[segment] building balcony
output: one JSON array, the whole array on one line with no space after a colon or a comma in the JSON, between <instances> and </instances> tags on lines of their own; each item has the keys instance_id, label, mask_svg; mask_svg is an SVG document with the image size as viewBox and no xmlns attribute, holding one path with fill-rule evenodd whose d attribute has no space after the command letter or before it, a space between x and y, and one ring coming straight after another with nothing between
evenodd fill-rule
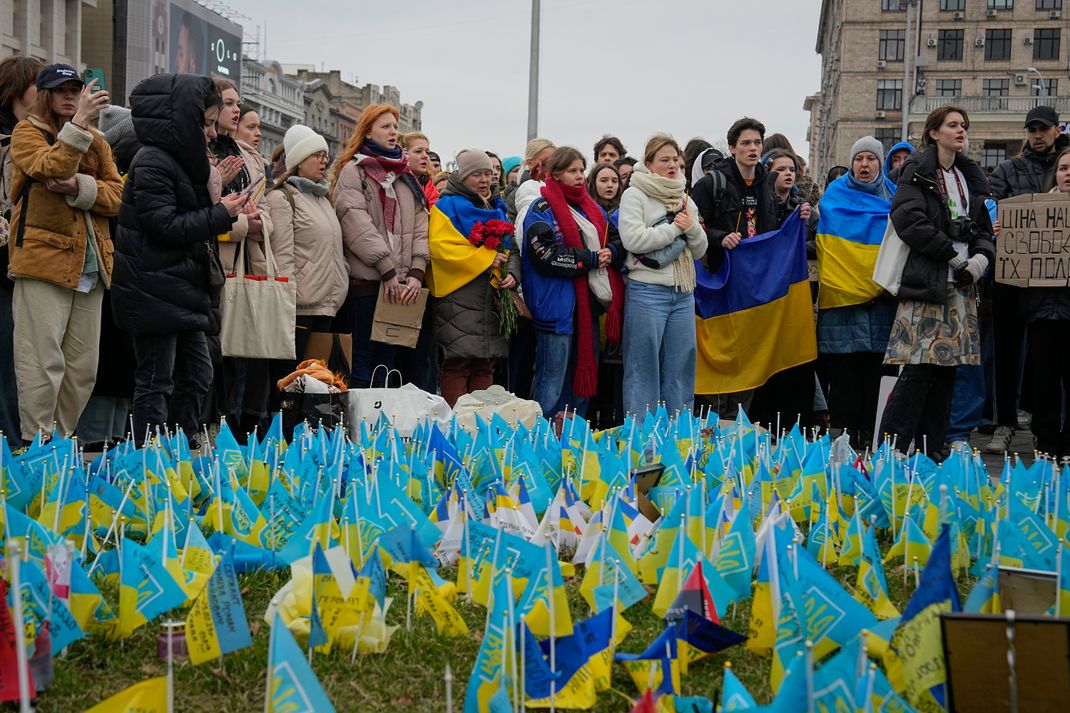
<instances>
[{"instance_id":1,"label":"building balcony","mask_svg":"<svg viewBox=\"0 0 1070 713\"><path fill-rule=\"evenodd\" d=\"M914 96L910 104L910 114L912 118L923 118L936 109L948 105L955 105L967 110L971 121L1006 121L1016 117L1024 117L1030 110L1040 105L1051 105L1062 115L1070 114L1070 96L1063 95L1048 97L1022 96Z\"/></svg>"}]
</instances>

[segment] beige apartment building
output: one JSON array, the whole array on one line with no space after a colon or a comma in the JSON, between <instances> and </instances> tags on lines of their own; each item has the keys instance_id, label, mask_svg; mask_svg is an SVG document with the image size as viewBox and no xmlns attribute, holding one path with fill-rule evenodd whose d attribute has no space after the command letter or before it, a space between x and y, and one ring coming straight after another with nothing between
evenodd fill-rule
<instances>
[{"instance_id":1,"label":"beige apartment building","mask_svg":"<svg viewBox=\"0 0 1070 713\"><path fill-rule=\"evenodd\" d=\"M83 6L96 7L96 0L0 0L0 59L13 54L35 57L45 63L63 63L81 69L82 55L82 40L81 27Z\"/></svg>"},{"instance_id":2,"label":"beige apartment building","mask_svg":"<svg viewBox=\"0 0 1070 713\"><path fill-rule=\"evenodd\" d=\"M1054 104L1064 128L1070 116L1070 0L1038 0L822 0L816 50L822 57L821 90L806 99L803 107L810 112L810 166L819 178L832 166L846 163L851 145L860 137L872 134L888 147L902 139L903 111L907 111L907 139L917 146L927 113L950 102L965 108L970 118L969 154L989 170L1020 151L1024 137L1023 120L1029 109L1039 104Z\"/></svg>"}]
</instances>

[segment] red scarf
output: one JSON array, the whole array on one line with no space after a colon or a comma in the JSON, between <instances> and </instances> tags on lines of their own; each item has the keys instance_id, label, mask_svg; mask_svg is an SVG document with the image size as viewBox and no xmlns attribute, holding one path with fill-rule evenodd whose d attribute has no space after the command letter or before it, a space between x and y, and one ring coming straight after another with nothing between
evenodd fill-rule
<instances>
[{"instance_id":1,"label":"red scarf","mask_svg":"<svg viewBox=\"0 0 1070 713\"><path fill-rule=\"evenodd\" d=\"M384 216L385 227L389 233L393 234L397 207L396 199L387 195L386 191L382 184L387 180L387 174L393 172L396 176L393 186L395 196L399 188L398 183L406 183L417 196L417 202L421 202L423 198L423 192L409 166L407 154L403 154L399 160L383 156L363 154L358 159L358 164L364 171L366 175L378 184L378 193Z\"/></svg>"},{"instance_id":2,"label":"red scarf","mask_svg":"<svg viewBox=\"0 0 1070 713\"><path fill-rule=\"evenodd\" d=\"M594 226L599 237L601 247L605 247L607 239L607 223L603 211L587 192L584 186L567 186L548 176L540 193L551 208L563 237L565 246L571 248L586 248L581 232L570 210L570 206L580 211ZM578 351L572 389L579 398L590 398L597 392L597 365L594 355L595 338L592 321L588 280L586 273L573 279L576 295ZM609 275L612 294L606 325L608 339L615 344L620 342L623 319L623 281L619 271L609 268Z\"/></svg>"}]
</instances>

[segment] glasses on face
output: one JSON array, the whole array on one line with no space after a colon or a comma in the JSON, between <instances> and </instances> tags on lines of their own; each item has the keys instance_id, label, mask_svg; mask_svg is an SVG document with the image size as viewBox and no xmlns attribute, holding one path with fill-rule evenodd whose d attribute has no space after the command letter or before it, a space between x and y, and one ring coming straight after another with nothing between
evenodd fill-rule
<instances>
[{"instance_id":1,"label":"glasses on face","mask_svg":"<svg viewBox=\"0 0 1070 713\"><path fill-rule=\"evenodd\" d=\"M327 162L329 161L329 154L325 151L321 151L310 155L311 157L316 159L320 161Z\"/></svg>"}]
</instances>

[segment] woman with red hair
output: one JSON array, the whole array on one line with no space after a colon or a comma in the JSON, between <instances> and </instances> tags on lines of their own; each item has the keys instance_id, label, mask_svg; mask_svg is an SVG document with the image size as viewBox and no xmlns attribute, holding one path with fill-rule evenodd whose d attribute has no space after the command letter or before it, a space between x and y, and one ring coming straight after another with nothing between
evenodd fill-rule
<instances>
[{"instance_id":1,"label":"woman with red hair","mask_svg":"<svg viewBox=\"0 0 1070 713\"><path fill-rule=\"evenodd\" d=\"M413 305L419 297L429 260L428 237L428 206L423 190L408 164L407 156L399 144L398 109L387 104L374 104L364 109L352 138L331 170L331 194L341 227L350 276L350 288L347 303L353 339L352 385L360 389L369 385L373 369L380 364L399 369L405 379L428 391L434 392L437 379L420 356L430 353L431 329L423 329L417 347L410 349L370 341L377 299L381 288L388 302Z\"/></svg>"}]
</instances>

